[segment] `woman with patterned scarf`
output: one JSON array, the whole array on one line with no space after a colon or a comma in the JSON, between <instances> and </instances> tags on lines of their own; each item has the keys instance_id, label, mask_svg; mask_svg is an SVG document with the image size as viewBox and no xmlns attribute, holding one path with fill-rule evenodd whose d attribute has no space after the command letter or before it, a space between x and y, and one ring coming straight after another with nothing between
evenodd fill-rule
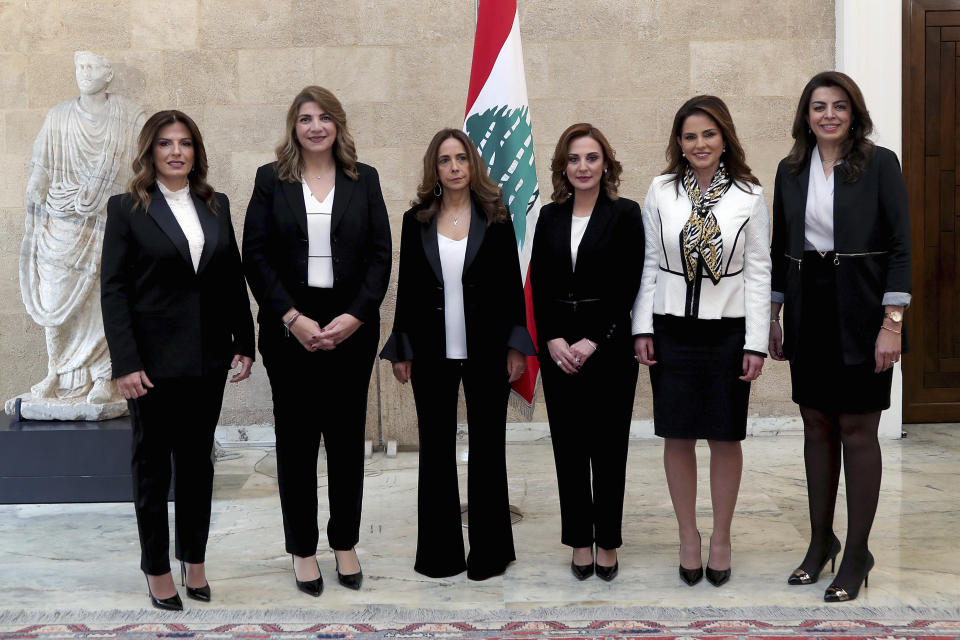
<instances>
[{"instance_id":1,"label":"woman with patterned scarf","mask_svg":"<svg viewBox=\"0 0 960 640\"><path fill-rule=\"evenodd\" d=\"M713 520L706 571L708 581L719 588L731 575L731 525L743 467L740 441L745 438L750 382L758 378L766 355L770 288L769 215L757 178L752 175L727 106L717 97L704 95L689 99L676 114L666 152L668 167L651 185L642 208L646 243L641 287L633 309L636 360L650 367L656 435L664 438L664 463L667 482L678 522L680 542L679 576L691 587L704 577L696 515L697 467L695 448L698 439L707 439L711 454L710 477Z\"/></svg>"}]
</instances>

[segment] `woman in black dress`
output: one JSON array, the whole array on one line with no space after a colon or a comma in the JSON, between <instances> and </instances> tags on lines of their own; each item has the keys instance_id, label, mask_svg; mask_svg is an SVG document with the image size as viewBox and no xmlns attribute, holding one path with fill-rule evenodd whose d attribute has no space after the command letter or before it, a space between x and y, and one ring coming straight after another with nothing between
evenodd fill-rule
<instances>
[{"instance_id":1,"label":"woman in black dress","mask_svg":"<svg viewBox=\"0 0 960 640\"><path fill-rule=\"evenodd\" d=\"M854 81L843 73L829 71L814 75L801 94L792 128L794 147L778 168L775 187L772 248L773 270L770 339L771 357L790 360L793 400L799 405L805 432L804 454L812 535L805 558L787 580L792 585L814 584L828 561L833 565L842 545L832 529L841 464L845 472L848 518L846 550L835 578L824 594L825 601L854 600L875 562L867 543L878 502L882 460L877 436L881 411L889 407L893 365L900 359L904 308L911 302L910 235L907 192L896 154L867 140L873 126L862 95ZM785 311L782 331L779 322L781 305Z\"/></svg>"},{"instance_id":2,"label":"woman in black dress","mask_svg":"<svg viewBox=\"0 0 960 640\"><path fill-rule=\"evenodd\" d=\"M505 445L505 427L509 384L519 378L525 367L525 356L536 353L527 328L517 245L510 217L498 186L487 175L477 149L463 131L445 128L435 135L424 156L424 172L413 206L403 218L394 330L380 356L393 362L393 373L401 384L411 380L417 409L419 433L418 537L415 570L430 577L447 577L467 570L469 579L482 580L502 573L515 558L509 509ZM456 459L456 415L460 381L464 384L469 430L468 488L470 553L464 558Z\"/></svg>"},{"instance_id":3,"label":"woman in black dress","mask_svg":"<svg viewBox=\"0 0 960 640\"><path fill-rule=\"evenodd\" d=\"M561 542L573 548L571 571L580 581L594 574L610 582L618 573L617 549L622 545L621 527L628 441L638 370L631 347L630 308L638 290L643 260L643 227L638 203L617 195L622 168L604 134L588 123L573 124L560 136L552 161L553 201L541 209L531 255L531 282L542 380L556 464L562 523Z\"/></svg>"},{"instance_id":4,"label":"woman in black dress","mask_svg":"<svg viewBox=\"0 0 960 640\"><path fill-rule=\"evenodd\" d=\"M770 267L768 213L760 185L749 169L728 108L718 97L702 95L689 99L676 113L667 148L668 168L652 182L642 209L647 242L642 285L633 310L633 329L637 359L650 367L656 434L664 438L664 469L680 532L680 579L692 586L704 576L696 516L697 468L695 447L698 439L706 439L710 449L710 479L713 520L706 574L710 583L719 587L731 577L731 527L742 471L741 441L745 438L750 383L759 376L766 356Z\"/></svg>"},{"instance_id":5,"label":"woman in black dress","mask_svg":"<svg viewBox=\"0 0 960 640\"><path fill-rule=\"evenodd\" d=\"M183 609L171 577L169 561L168 496L172 470L175 479L176 521L176 552L188 597L206 602L212 598L204 567L209 526L214 472L212 452L228 368L242 367L229 381L236 382L248 378L254 354L253 324L227 197L215 191L206 181L208 165L202 138L194 121L181 111L169 110L151 115L140 132L130 192L112 197L108 202L101 268L101 307L114 376L130 408L133 437L134 500L141 545L141 568L146 575L151 603L159 609Z\"/></svg>"}]
</instances>

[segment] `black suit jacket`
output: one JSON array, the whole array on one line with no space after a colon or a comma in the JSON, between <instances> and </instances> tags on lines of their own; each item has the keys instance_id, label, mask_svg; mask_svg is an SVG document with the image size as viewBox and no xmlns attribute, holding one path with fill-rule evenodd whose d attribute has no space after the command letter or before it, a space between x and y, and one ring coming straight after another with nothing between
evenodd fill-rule
<instances>
[{"instance_id":1,"label":"black suit jacket","mask_svg":"<svg viewBox=\"0 0 960 640\"><path fill-rule=\"evenodd\" d=\"M573 196L563 203L550 203L541 209L534 240L531 262L531 281L538 344L542 358L550 356L545 346L549 340L561 337L572 343L585 337L598 344L599 350L626 349L632 354L632 342L630 313L640 285L644 254L644 233L640 206L634 201L624 198L611 200L601 191L578 249L577 268L573 269L570 244Z\"/></svg>"},{"instance_id":2,"label":"black suit jacket","mask_svg":"<svg viewBox=\"0 0 960 640\"><path fill-rule=\"evenodd\" d=\"M883 320L883 295L887 292L911 293L911 242L907 192L896 154L878 146L855 183L846 183L838 173L834 182L834 246L836 253L836 286L843 362L848 365L872 363L877 335ZM810 170L808 165L798 174L791 173L784 159L779 165L776 177L773 209L772 268L772 291L784 293L784 348L786 356L792 360L801 329L800 324L802 302L801 271L804 252L805 212Z\"/></svg>"},{"instance_id":3,"label":"black suit jacket","mask_svg":"<svg viewBox=\"0 0 960 640\"><path fill-rule=\"evenodd\" d=\"M309 244L306 213L301 183L283 182L277 176L275 162L260 167L257 172L254 189L247 209L242 246L244 270L251 289L260 307L257 320L261 323L280 323L282 315L308 298L307 269ZM337 169L331 223L331 242L334 282L332 290L338 304L337 313L349 313L365 323L378 323L379 308L388 287L392 256L392 248L389 221L376 170L368 165L357 163L358 180L352 180L341 170Z\"/></svg>"},{"instance_id":4,"label":"black suit jacket","mask_svg":"<svg viewBox=\"0 0 960 640\"><path fill-rule=\"evenodd\" d=\"M253 324L227 197L217 192L218 210L215 215L201 199L192 197L204 235L205 241L198 269L194 271L187 240L161 192L154 188L148 210L134 209L134 201L130 194L115 195L108 201L101 270L101 302L104 326L115 378L140 370L152 378L198 376L227 370L235 354L254 357L254 335Z\"/></svg>"},{"instance_id":5,"label":"black suit jacket","mask_svg":"<svg viewBox=\"0 0 960 640\"><path fill-rule=\"evenodd\" d=\"M535 355L534 345L527 329L524 296L515 234L510 220L489 224L475 202L472 208L462 277L467 346L469 359L493 358L502 363L509 347L528 355ZM380 356L394 362L425 359L444 359L446 355L444 288L435 217L423 224L416 217L423 205L408 210L403 216L397 296L393 331Z\"/></svg>"}]
</instances>

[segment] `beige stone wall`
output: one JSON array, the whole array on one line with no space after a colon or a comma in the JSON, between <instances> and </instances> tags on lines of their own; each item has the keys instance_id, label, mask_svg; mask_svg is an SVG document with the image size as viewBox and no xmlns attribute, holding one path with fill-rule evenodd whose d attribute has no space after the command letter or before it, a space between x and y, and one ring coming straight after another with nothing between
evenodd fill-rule
<instances>
[{"instance_id":1,"label":"beige stone wall","mask_svg":"<svg viewBox=\"0 0 960 640\"><path fill-rule=\"evenodd\" d=\"M213 184L231 198L233 220L239 236L256 166L272 159L288 100L305 84L316 83L332 89L344 103L361 160L378 168L397 240L401 216L414 191L423 150L437 128L462 125L472 52L474 0L342 0L320 3L303 0L0 0L0 275L0 400L21 392L43 377L45 358L42 331L27 317L20 300L17 261L23 231L25 183L32 142L49 107L76 94L71 53L83 47L107 55L117 71L112 89L138 101L150 112L175 106L195 117L205 135ZM834 2L823 0L520 0L520 20L541 188L549 195L547 167L558 134L573 121L590 121L608 134L625 169L621 194L641 201L651 178L660 171L672 114L685 99L697 93L717 93L730 104L751 165L764 185L771 187L776 164L788 149L790 117L801 87L813 73L832 66L834 57ZM395 384L387 366L380 365L371 383L369 432L413 444L416 438L410 390ZM264 370L258 363L252 380L227 390L221 423L243 425L271 422L270 394ZM768 361L766 375L754 386L752 411L761 415L793 415L785 366ZM642 371L634 415L650 417L650 393L646 373ZM388 333L392 315L392 289L384 306L382 334ZM546 420L541 400L534 419Z\"/></svg>"}]
</instances>

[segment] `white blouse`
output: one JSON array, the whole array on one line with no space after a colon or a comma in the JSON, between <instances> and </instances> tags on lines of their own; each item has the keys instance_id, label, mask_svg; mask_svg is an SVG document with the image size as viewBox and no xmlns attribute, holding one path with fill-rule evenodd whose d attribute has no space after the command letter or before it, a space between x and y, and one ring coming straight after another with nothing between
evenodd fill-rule
<instances>
[{"instance_id":1,"label":"white blouse","mask_svg":"<svg viewBox=\"0 0 960 640\"><path fill-rule=\"evenodd\" d=\"M453 240L438 232L438 246L443 278L446 355L447 359L467 359L467 348L463 294L462 277L467 241L466 237L460 240Z\"/></svg>"},{"instance_id":2,"label":"white blouse","mask_svg":"<svg viewBox=\"0 0 960 640\"><path fill-rule=\"evenodd\" d=\"M205 238L203 232L195 205L190 195L189 185L177 191L172 191L158 181L157 185L187 240L191 259L195 272L197 271L205 242Z\"/></svg>"},{"instance_id":3,"label":"white blouse","mask_svg":"<svg viewBox=\"0 0 960 640\"><path fill-rule=\"evenodd\" d=\"M834 247L833 212L835 167L828 179L825 175L821 157L816 145L811 154L808 189L805 212L805 229L804 240L805 250L814 250L822 252L833 251Z\"/></svg>"},{"instance_id":4,"label":"white blouse","mask_svg":"<svg viewBox=\"0 0 960 640\"><path fill-rule=\"evenodd\" d=\"M770 222L761 187L750 184L733 184L712 209L720 229L723 245L721 278L715 285L704 270L692 316L701 319L746 318L745 349L766 355L768 345L771 266L769 247ZM644 201L642 211L645 233L645 256L640 289L634 304L632 316L632 333L653 335L653 314L662 314L686 317L688 308L688 285L683 269L680 242L681 232L691 213L691 203L681 184L678 194L671 175L661 175L654 179Z\"/></svg>"},{"instance_id":5,"label":"white blouse","mask_svg":"<svg viewBox=\"0 0 960 640\"><path fill-rule=\"evenodd\" d=\"M308 286L322 288L332 288L334 283L332 263L332 253L330 237L331 222L335 188L331 189L325 199L321 202L316 199L310 190L306 182L302 180L303 196L307 215L308 237Z\"/></svg>"},{"instance_id":6,"label":"white blouse","mask_svg":"<svg viewBox=\"0 0 960 640\"><path fill-rule=\"evenodd\" d=\"M571 257L572 265L575 271L579 245L581 242L591 216L580 217L572 216L571 225Z\"/></svg>"}]
</instances>

